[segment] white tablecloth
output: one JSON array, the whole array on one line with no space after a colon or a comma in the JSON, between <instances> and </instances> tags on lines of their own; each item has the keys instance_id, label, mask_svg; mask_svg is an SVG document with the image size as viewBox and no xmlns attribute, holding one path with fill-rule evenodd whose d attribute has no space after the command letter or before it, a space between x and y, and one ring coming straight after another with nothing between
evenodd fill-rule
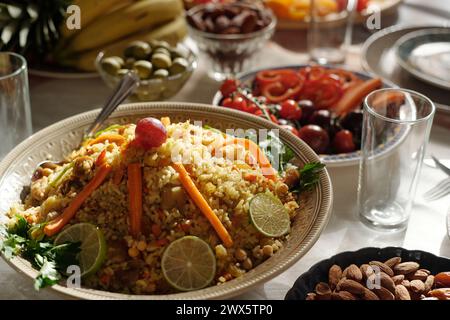
<instances>
[{"instance_id":1,"label":"white tablecloth","mask_svg":"<svg viewBox=\"0 0 450 320\"><path fill-rule=\"evenodd\" d=\"M421 249L443 256L450 257L450 241L446 233L445 219L450 203L450 196L431 202L425 202L421 196L424 192L446 177L444 173L425 164L419 183L416 200L407 230L400 233L383 233L372 231L361 224L355 214L357 167L329 169L335 189L334 209L328 225L313 248L293 266L276 278L237 298L246 299L282 299L295 280L299 276L317 262L343 251L354 250L369 246L400 246L410 249ZM65 117L87 110L102 103L109 91L99 79L79 80L57 80L31 77L31 93L34 129L37 130ZM0 299L56 299L61 297L48 289L38 293L33 289L32 281L16 273L4 261L0 260ZM205 68L202 64L183 90L171 100L175 101L210 102L219 85L205 76ZM265 67L282 64L298 64L308 61L305 55L285 50L271 42L264 50L264 60L260 59L257 65ZM450 164L450 129L434 125L427 154L432 154ZM355 47L346 62L355 68L359 68L359 47Z\"/></svg>"}]
</instances>

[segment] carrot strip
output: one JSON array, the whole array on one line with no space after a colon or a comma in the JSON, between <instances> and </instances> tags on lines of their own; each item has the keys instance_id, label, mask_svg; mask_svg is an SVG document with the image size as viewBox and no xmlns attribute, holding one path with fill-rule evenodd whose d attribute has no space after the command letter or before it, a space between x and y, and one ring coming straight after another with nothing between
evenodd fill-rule
<instances>
[{"instance_id":1,"label":"carrot strip","mask_svg":"<svg viewBox=\"0 0 450 320\"><path fill-rule=\"evenodd\" d=\"M44 228L44 233L48 236L52 236L59 232L74 216L78 210L85 201L103 182L111 170L111 166L108 164L103 164L93 178L84 188L73 200L66 209L65 209L63 213L48 223Z\"/></svg>"},{"instance_id":2,"label":"carrot strip","mask_svg":"<svg viewBox=\"0 0 450 320\"><path fill-rule=\"evenodd\" d=\"M161 123L166 127L170 125L171 123L170 117L162 117L161 119Z\"/></svg>"},{"instance_id":3,"label":"carrot strip","mask_svg":"<svg viewBox=\"0 0 450 320\"><path fill-rule=\"evenodd\" d=\"M233 241L230 235L220 220L213 211L194 183L189 174L182 163L175 163L171 166L178 172L181 183L188 193L193 201L208 220L226 247L232 247Z\"/></svg>"},{"instance_id":4,"label":"carrot strip","mask_svg":"<svg viewBox=\"0 0 450 320\"><path fill-rule=\"evenodd\" d=\"M112 178L113 184L118 185L121 183L124 173L124 169L121 164L120 166L113 171L113 180Z\"/></svg>"},{"instance_id":5,"label":"carrot strip","mask_svg":"<svg viewBox=\"0 0 450 320\"><path fill-rule=\"evenodd\" d=\"M97 166L101 166L105 161L106 157L106 148L102 150L102 151L97 158L95 162L96 167Z\"/></svg>"},{"instance_id":6,"label":"carrot strip","mask_svg":"<svg viewBox=\"0 0 450 320\"><path fill-rule=\"evenodd\" d=\"M143 204L142 203L142 176L141 167L140 163L132 163L128 165L128 183L129 203L130 225L130 229L132 237L137 237L141 231Z\"/></svg>"},{"instance_id":7,"label":"carrot strip","mask_svg":"<svg viewBox=\"0 0 450 320\"><path fill-rule=\"evenodd\" d=\"M273 180L277 180L277 175L276 171L272 167L270 162L264 153L257 144L252 141L248 139L240 138L233 138L231 139L227 139L222 142L219 146L214 147L212 153L214 156L217 150L218 149L227 145L241 145L245 147L245 149L249 151L256 160L258 164L263 171L263 175L267 178ZM249 165L249 159L245 158L246 161Z\"/></svg>"},{"instance_id":8,"label":"carrot strip","mask_svg":"<svg viewBox=\"0 0 450 320\"><path fill-rule=\"evenodd\" d=\"M102 134L96 138L91 140L87 143L88 146L96 144L101 143L108 140L111 143L116 143L117 145L121 145L126 141L125 137L122 136L117 134Z\"/></svg>"},{"instance_id":9,"label":"carrot strip","mask_svg":"<svg viewBox=\"0 0 450 320\"><path fill-rule=\"evenodd\" d=\"M342 115L347 113L357 108L361 104L363 100L369 93L382 86L382 82L380 78L375 78L363 82L354 86L350 87L344 94L333 109L337 115Z\"/></svg>"}]
</instances>

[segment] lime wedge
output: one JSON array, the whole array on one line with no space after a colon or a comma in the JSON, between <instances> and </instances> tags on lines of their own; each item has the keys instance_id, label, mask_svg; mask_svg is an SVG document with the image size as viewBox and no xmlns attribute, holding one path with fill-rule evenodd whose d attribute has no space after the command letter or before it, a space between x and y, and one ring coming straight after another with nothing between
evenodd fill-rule
<instances>
[{"instance_id":1,"label":"lime wedge","mask_svg":"<svg viewBox=\"0 0 450 320\"><path fill-rule=\"evenodd\" d=\"M60 232L54 241L55 245L61 244L67 242L81 242L80 252L78 257L81 274L82 277L86 277L95 273L102 265L106 257L107 249L105 240L103 234L99 228L92 224L88 223L78 223L67 228Z\"/></svg>"},{"instance_id":2,"label":"lime wedge","mask_svg":"<svg viewBox=\"0 0 450 320\"><path fill-rule=\"evenodd\" d=\"M211 248L206 242L195 236L186 236L172 242L166 249L163 254L161 264L163 274L168 283L180 291L186 291L197 290L205 287L211 283L215 276L216 270L216 258Z\"/></svg>"},{"instance_id":3,"label":"lime wedge","mask_svg":"<svg viewBox=\"0 0 450 320\"><path fill-rule=\"evenodd\" d=\"M286 234L290 228L290 218L287 210L278 198L271 194L265 193L259 193L250 200L249 209L251 221L257 230L264 235L270 237L279 237Z\"/></svg>"}]
</instances>

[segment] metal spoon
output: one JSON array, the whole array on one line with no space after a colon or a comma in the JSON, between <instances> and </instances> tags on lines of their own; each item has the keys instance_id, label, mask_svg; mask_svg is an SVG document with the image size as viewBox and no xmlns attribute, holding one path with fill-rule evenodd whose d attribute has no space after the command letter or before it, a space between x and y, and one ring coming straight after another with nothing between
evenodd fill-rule
<instances>
[{"instance_id":1,"label":"metal spoon","mask_svg":"<svg viewBox=\"0 0 450 320\"><path fill-rule=\"evenodd\" d=\"M91 138L98 130L104 122L116 109L132 92L137 85L138 85L139 79L134 71L129 71L122 79L116 87L104 106L95 120L90 126L84 135L80 143L87 138ZM54 168L59 165L63 164L63 161L58 161L46 160L39 163L33 173L31 177L31 181L36 181L42 177L42 170L45 168Z\"/></svg>"}]
</instances>

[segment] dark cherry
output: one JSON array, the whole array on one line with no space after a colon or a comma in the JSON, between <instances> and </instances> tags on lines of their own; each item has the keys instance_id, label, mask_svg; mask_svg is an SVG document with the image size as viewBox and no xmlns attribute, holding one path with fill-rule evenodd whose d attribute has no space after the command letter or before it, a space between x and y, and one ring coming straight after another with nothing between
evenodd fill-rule
<instances>
[{"instance_id":1,"label":"dark cherry","mask_svg":"<svg viewBox=\"0 0 450 320\"><path fill-rule=\"evenodd\" d=\"M313 112L308 121L310 124L314 124L318 125L324 129L328 131L332 125L332 116L330 111L329 110L321 109L322 110L317 110Z\"/></svg>"},{"instance_id":2,"label":"dark cherry","mask_svg":"<svg viewBox=\"0 0 450 320\"><path fill-rule=\"evenodd\" d=\"M329 145L329 137L328 133L324 129L317 125L311 125L307 125L302 127L299 131L298 136L310 146L316 153L321 154L325 153Z\"/></svg>"}]
</instances>

